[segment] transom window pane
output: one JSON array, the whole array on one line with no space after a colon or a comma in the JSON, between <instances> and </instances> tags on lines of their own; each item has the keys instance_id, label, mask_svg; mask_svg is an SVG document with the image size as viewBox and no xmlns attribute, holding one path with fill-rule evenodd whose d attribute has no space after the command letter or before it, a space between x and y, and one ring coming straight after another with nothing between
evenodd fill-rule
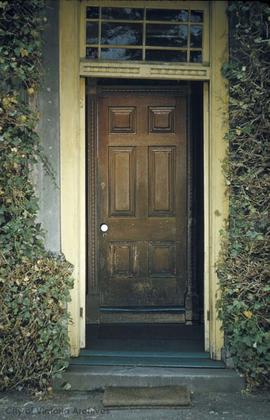
<instances>
[{"instance_id":1,"label":"transom window pane","mask_svg":"<svg viewBox=\"0 0 270 420\"><path fill-rule=\"evenodd\" d=\"M191 9L190 16L190 21L193 22L198 22L202 23L203 21L203 13L202 11L192 10Z\"/></svg>"},{"instance_id":2,"label":"transom window pane","mask_svg":"<svg viewBox=\"0 0 270 420\"><path fill-rule=\"evenodd\" d=\"M185 51L165 50L146 50L146 60L149 61L160 61L165 62L163 61L170 62L186 62L187 60L187 52Z\"/></svg>"},{"instance_id":3,"label":"transom window pane","mask_svg":"<svg viewBox=\"0 0 270 420\"><path fill-rule=\"evenodd\" d=\"M86 12L86 18L89 19L98 19L99 17L99 7L87 7Z\"/></svg>"},{"instance_id":4,"label":"transom window pane","mask_svg":"<svg viewBox=\"0 0 270 420\"><path fill-rule=\"evenodd\" d=\"M101 28L101 44L120 45L142 45L142 25L134 23L119 23L103 22Z\"/></svg>"},{"instance_id":5,"label":"transom window pane","mask_svg":"<svg viewBox=\"0 0 270 420\"><path fill-rule=\"evenodd\" d=\"M171 10L161 9L147 9L146 12L146 20L157 21L170 21L187 22L189 19L189 11L187 10L177 10L169 9Z\"/></svg>"},{"instance_id":6,"label":"transom window pane","mask_svg":"<svg viewBox=\"0 0 270 420\"><path fill-rule=\"evenodd\" d=\"M187 25L182 25L146 24L146 45L152 46L177 47L187 47L188 29Z\"/></svg>"},{"instance_id":7,"label":"transom window pane","mask_svg":"<svg viewBox=\"0 0 270 420\"><path fill-rule=\"evenodd\" d=\"M202 27L203 26L191 25L190 30L190 47L195 48L202 48Z\"/></svg>"},{"instance_id":8,"label":"transom window pane","mask_svg":"<svg viewBox=\"0 0 270 420\"><path fill-rule=\"evenodd\" d=\"M89 44L98 44L99 40L99 28L98 23L92 22L87 22L86 27L86 43Z\"/></svg>"},{"instance_id":9,"label":"transom window pane","mask_svg":"<svg viewBox=\"0 0 270 420\"><path fill-rule=\"evenodd\" d=\"M143 9L133 8L121 8L117 7L113 8L106 7L102 7L101 9L101 13L102 19L117 20L143 20L144 16L144 11Z\"/></svg>"},{"instance_id":10,"label":"transom window pane","mask_svg":"<svg viewBox=\"0 0 270 420\"><path fill-rule=\"evenodd\" d=\"M194 63L198 63L202 62L202 52L200 51L191 51L190 54L190 62Z\"/></svg>"},{"instance_id":11,"label":"transom window pane","mask_svg":"<svg viewBox=\"0 0 270 420\"><path fill-rule=\"evenodd\" d=\"M98 59L98 48L87 47L86 50L86 58L89 59Z\"/></svg>"},{"instance_id":12,"label":"transom window pane","mask_svg":"<svg viewBox=\"0 0 270 420\"><path fill-rule=\"evenodd\" d=\"M199 10L177 9L143 8L109 7L86 7L86 58L90 60L95 60L99 59L108 60L120 60L185 62L202 63L203 37L203 26L204 18L203 11Z\"/></svg>"},{"instance_id":13,"label":"transom window pane","mask_svg":"<svg viewBox=\"0 0 270 420\"><path fill-rule=\"evenodd\" d=\"M111 60L142 60L142 51L138 49L118 48L102 48L101 51L101 57L102 59Z\"/></svg>"}]
</instances>

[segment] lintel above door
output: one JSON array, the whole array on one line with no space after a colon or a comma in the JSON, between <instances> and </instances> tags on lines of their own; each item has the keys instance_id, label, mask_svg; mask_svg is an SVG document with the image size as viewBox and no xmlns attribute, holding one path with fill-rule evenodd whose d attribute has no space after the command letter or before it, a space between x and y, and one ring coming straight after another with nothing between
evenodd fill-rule
<instances>
[{"instance_id":1,"label":"lintel above door","mask_svg":"<svg viewBox=\"0 0 270 420\"><path fill-rule=\"evenodd\" d=\"M96 61L90 62L89 60L81 59L80 64L80 76L100 78L104 77L138 79L181 80L210 80L210 66L204 66L177 64L179 65L166 63L162 64L155 64L119 62L104 61L100 62Z\"/></svg>"}]
</instances>

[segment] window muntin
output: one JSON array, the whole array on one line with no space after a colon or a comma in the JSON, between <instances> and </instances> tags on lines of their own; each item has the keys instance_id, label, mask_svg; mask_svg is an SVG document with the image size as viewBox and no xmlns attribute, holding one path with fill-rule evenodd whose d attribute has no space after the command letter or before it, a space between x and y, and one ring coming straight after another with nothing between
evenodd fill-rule
<instances>
[{"instance_id":1,"label":"window muntin","mask_svg":"<svg viewBox=\"0 0 270 420\"><path fill-rule=\"evenodd\" d=\"M86 6L86 49L85 53L86 59L93 60L117 60L173 62L186 63L202 63L203 51L204 11L200 10L180 9L176 9L109 7L102 7Z\"/></svg>"}]
</instances>

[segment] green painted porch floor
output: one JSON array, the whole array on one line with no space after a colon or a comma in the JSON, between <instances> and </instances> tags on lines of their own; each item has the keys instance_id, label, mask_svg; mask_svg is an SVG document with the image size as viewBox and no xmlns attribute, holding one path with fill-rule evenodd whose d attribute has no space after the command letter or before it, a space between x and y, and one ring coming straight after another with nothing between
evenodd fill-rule
<instances>
[{"instance_id":1,"label":"green painted porch floor","mask_svg":"<svg viewBox=\"0 0 270 420\"><path fill-rule=\"evenodd\" d=\"M224 362L216 361L210 359L209 353L204 352L203 345L203 328L200 326L185 326L169 324L170 325L129 325L117 326L113 325L107 326L87 326L87 342L86 349L81 350L80 356L76 358L72 358L70 364L74 365L97 366L117 366L164 367L199 368L225 368Z\"/></svg>"}]
</instances>

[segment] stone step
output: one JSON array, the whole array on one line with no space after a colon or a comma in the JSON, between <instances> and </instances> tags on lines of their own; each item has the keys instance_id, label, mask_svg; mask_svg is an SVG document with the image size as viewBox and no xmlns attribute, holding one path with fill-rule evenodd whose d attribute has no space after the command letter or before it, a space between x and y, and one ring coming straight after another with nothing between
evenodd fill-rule
<instances>
[{"instance_id":1,"label":"stone step","mask_svg":"<svg viewBox=\"0 0 270 420\"><path fill-rule=\"evenodd\" d=\"M191 392L238 392L244 388L244 380L234 370L228 369L188 368L147 367L115 366L99 366L73 365L68 368L61 379L55 379L53 386L55 390L88 391L99 389L104 389L109 386L119 386L123 387L128 386L146 386L153 387L173 385L186 385Z\"/></svg>"},{"instance_id":2,"label":"stone step","mask_svg":"<svg viewBox=\"0 0 270 420\"><path fill-rule=\"evenodd\" d=\"M170 354L167 356L153 356L149 353L147 356L134 354L130 355L123 355L121 354L113 355L108 354L104 355L99 354L95 355L81 355L77 358L72 358L70 362L71 366L75 365L96 366L109 366L150 367L164 367L187 368L214 368L224 369L226 365L221 361L216 361L209 358L194 356L195 357L179 354L176 357Z\"/></svg>"},{"instance_id":3,"label":"stone step","mask_svg":"<svg viewBox=\"0 0 270 420\"><path fill-rule=\"evenodd\" d=\"M152 358L154 357L162 359L163 358L179 358L179 355L181 358L204 359L210 359L210 354L206 352L199 351L195 352L171 351L143 351L133 350L127 351L119 350L115 351L105 350L96 350L82 349L80 352L80 356L87 357L113 357L117 358L122 357L127 357L135 359L139 357L146 358ZM77 358L71 358L76 361Z\"/></svg>"}]
</instances>

